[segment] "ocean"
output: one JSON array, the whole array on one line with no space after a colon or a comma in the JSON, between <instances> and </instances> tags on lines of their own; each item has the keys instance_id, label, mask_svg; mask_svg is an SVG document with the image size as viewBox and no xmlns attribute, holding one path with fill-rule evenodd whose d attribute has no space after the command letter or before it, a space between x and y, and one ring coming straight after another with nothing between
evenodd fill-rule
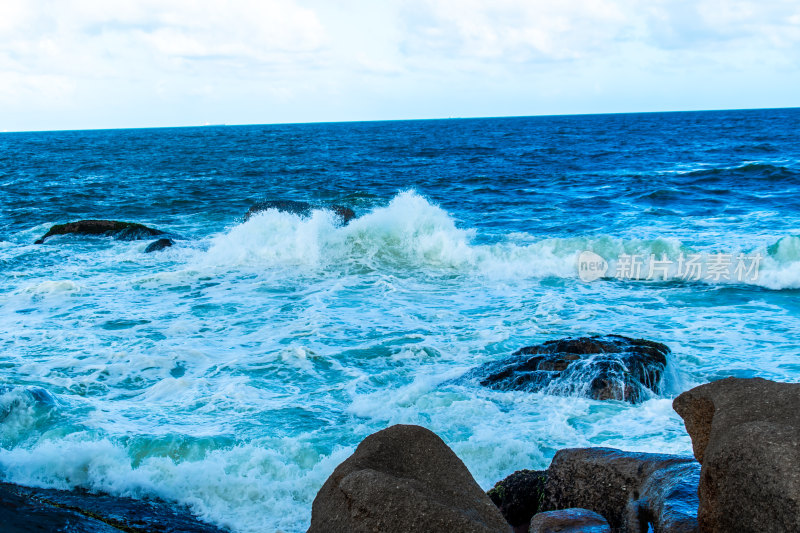
<instances>
[{"instance_id":1,"label":"ocean","mask_svg":"<svg viewBox=\"0 0 800 533\"><path fill-rule=\"evenodd\" d=\"M156 496L183 503L204 519L239 532L302 532L309 526L311 502L324 481L366 435L396 423L420 424L438 433L462 460L485 490L518 468L545 468L557 449L606 445L629 450L690 454L692 445L670 401L684 389L728 375L800 382L800 109L763 110L22 133L0 133L0 480L45 487L78 487L137 497ZM526 344L589 334L619 334L662 342L671 348L664 393L637 404L538 393L492 390L460 377L482 363L502 359ZM144 254L148 241L121 241L106 237L59 236L34 244L53 224L81 219L110 219L142 223L181 236L170 249ZM308 217L269 209L244 221L249 206L264 199L348 205L358 217L343 227L328 210L314 210Z\"/></svg>"}]
</instances>

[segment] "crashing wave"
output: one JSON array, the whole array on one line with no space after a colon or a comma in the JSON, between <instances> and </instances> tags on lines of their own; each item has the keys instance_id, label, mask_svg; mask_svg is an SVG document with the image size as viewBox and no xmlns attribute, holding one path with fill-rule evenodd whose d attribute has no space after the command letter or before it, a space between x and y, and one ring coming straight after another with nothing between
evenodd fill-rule
<instances>
[{"instance_id":1,"label":"crashing wave","mask_svg":"<svg viewBox=\"0 0 800 533\"><path fill-rule=\"evenodd\" d=\"M320 269L352 267L373 270L423 271L435 274L474 274L500 278L575 278L579 276L578 261L583 252L592 252L607 262L606 279L621 279L631 281L679 281L757 285L772 289L797 288L800 284L800 237L785 237L769 248L699 253L675 238L625 240L606 236L534 239L529 234L509 234L503 241L492 244L476 244L476 229L458 227L455 218L414 191L398 193L385 207L378 207L343 228L329 211L315 210L305 217L272 209L259 213L225 233L214 237L201 260L207 266L232 267L257 266L271 268L291 267ZM633 259L639 261L638 269L622 264ZM727 261L727 270L722 271L721 261ZM657 268L650 270L650 262L658 262Z\"/></svg>"}]
</instances>

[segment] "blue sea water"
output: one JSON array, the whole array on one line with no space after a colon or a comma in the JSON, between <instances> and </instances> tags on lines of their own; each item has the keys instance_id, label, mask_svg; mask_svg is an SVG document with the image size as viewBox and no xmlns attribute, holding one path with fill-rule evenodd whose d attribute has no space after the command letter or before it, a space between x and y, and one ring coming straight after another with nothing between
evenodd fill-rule
<instances>
[{"instance_id":1,"label":"blue sea water","mask_svg":"<svg viewBox=\"0 0 800 533\"><path fill-rule=\"evenodd\" d=\"M1 134L0 145L0 479L50 487L81 487L140 497L155 495L185 503L205 519L241 532L306 530L313 498L326 478L366 435L395 423L421 424L438 433L463 460L484 489L516 469L545 467L558 448L580 446L608 446L646 451L690 453L691 445L670 399L691 386L729 375L800 382L800 109L766 110ZM504 357L522 346L567 336L614 333L662 341L672 349L664 393L637 405L574 397L489 390L457 378L478 364ZM614 274L622 256L653 256L673 262L698 253L706 270L714 254L761 256L756 277L684 279L673 268L665 279L629 279ZM88 217L141 222L185 237L164 252L143 254L148 242L65 236L33 244L52 225ZM305 217L270 210L243 221L248 207L265 198L351 205L359 217L343 227L324 209ZM576 261L587 249L608 260L610 272L592 283L580 280Z\"/></svg>"}]
</instances>

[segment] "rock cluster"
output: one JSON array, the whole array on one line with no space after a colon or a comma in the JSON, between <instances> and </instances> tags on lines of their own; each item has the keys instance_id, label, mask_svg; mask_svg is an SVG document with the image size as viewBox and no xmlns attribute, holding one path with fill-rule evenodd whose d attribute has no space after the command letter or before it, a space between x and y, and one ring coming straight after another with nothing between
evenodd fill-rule
<instances>
[{"instance_id":1,"label":"rock cluster","mask_svg":"<svg viewBox=\"0 0 800 533\"><path fill-rule=\"evenodd\" d=\"M691 458L673 455L626 452L609 448L562 449L555 455L547 472L545 509L586 508L601 514L615 530L634 533L651 529L656 533L688 533L697 530L698 486L700 465Z\"/></svg>"},{"instance_id":2,"label":"rock cluster","mask_svg":"<svg viewBox=\"0 0 800 533\"><path fill-rule=\"evenodd\" d=\"M365 438L352 455L334 470L314 499L309 533L432 533L456 531L466 533L611 533L693 533L762 532L787 533L800 531L800 384L777 383L760 379L727 378L692 389L674 399L674 409L684 418L698 462L691 457L623 451L609 448L579 448L558 450L547 471L519 470L498 483L485 494L462 462L438 436L421 426L395 425ZM142 532L148 531L213 533L221 530L198 521L187 511L159 501L129 499L85 492L28 488L0 482L0 522L3 532L43 531ZM24 392L37 402L51 401L45 392L33 388Z\"/></svg>"},{"instance_id":3,"label":"rock cluster","mask_svg":"<svg viewBox=\"0 0 800 533\"><path fill-rule=\"evenodd\" d=\"M635 339L618 335L605 335L548 341L542 344L523 348L514 353L511 358L502 361L489 363L469 373L466 378L477 378L481 385L500 390L517 390L555 394L583 396L599 400L623 400L634 404L661 392L661 383L670 350L664 344L642 339Z\"/></svg>"},{"instance_id":4,"label":"rock cluster","mask_svg":"<svg viewBox=\"0 0 800 533\"><path fill-rule=\"evenodd\" d=\"M500 481L484 496L461 461L434 433L417 426L394 426L367 437L352 456L334 471L314 500L310 533L440 531L540 533L549 532L702 533L749 532L800 532L800 384L777 383L759 379L728 379L694 388L675 399L674 408L683 417L691 437L696 458L672 455L630 452L607 448L582 448L558 450L546 471L521 470Z\"/></svg>"}]
</instances>

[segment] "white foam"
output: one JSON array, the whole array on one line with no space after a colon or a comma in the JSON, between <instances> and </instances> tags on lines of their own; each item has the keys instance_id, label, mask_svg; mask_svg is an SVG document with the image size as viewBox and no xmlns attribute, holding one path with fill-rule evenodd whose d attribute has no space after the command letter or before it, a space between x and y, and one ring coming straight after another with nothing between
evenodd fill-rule
<instances>
[{"instance_id":1,"label":"white foam","mask_svg":"<svg viewBox=\"0 0 800 533\"><path fill-rule=\"evenodd\" d=\"M800 289L800 237L791 235L780 239L774 244L767 248L764 261L755 284L768 288L777 290L784 289Z\"/></svg>"},{"instance_id":2,"label":"white foam","mask_svg":"<svg viewBox=\"0 0 800 533\"><path fill-rule=\"evenodd\" d=\"M792 380L799 370L788 339L800 326L796 318L771 291L750 291L749 299L674 284L578 282L575 259L585 249L609 258L623 254L664 254L673 259L689 248L674 238L623 239L600 236L544 239L525 233L509 234L494 244L482 244L481 236L417 193L405 192L342 227L326 210L305 217L268 210L205 240L184 243L163 254L141 254L143 244L100 239L74 240L58 246L20 246L11 253L34 253L32 261L14 265L0 281L0 338L8 381L27 384L32 378L70 402L51 417L38 404L18 403L3 429L0 469L7 480L60 487L84 486L117 494L153 494L189 504L204 517L241 532L306 530L313 498L325 479L365 436L392 423L415 423L431 428L451 446L485 489L518 468L543 468L557 448L588 445L689 453L691 444L666 395L731 372ZM616 333L662 341L674 349L666 380L667 394L638 405L461 386L449 381L481 363L505 357L522 346L556 338L597 333ZM787 238L770 254L764 245L763 282L777 288L793 286L798 266L795 238Z\"/></svg>"},{"instance_id":3,"label":"white foam","mask_svg":"<svg viewBox=\"0 0 800 533\"><path fill-rule=\"evenodd\" d=\"M298 531L308 526L307 510L316 492L332 469L350 453L350 449L341 449L323 458L310 446L297 441L283 443L279 446L240 445L229 449L208 451L202 459L177 462L168 457L150 456L135 466L126 449L108 439L93 439L87 434L74 434L61 439L43 441L31 449L0 449L0 467L8 481L34 486L65 489L79 487L133 497L156 496L188 505L200 518L242 532L275 531ZM313 463L311 469L301 466Z\"/></svg>"},{"instance_id":4,"label":"white foam","mask_svg":"<svg viewBox=\"0 0 800 533\"><path fill-rule=\"evenodd\" d=\"M41 295L79 293L84 290L80 284L71 280L46 280L35 284L29 285L23 288L21 292L28 294Z\"/></svg>"},{"instance_id":5,"label":"white foam","mask_svg":"<svg viewBox=\"0 0 800 533\"><path fill-rule=\"evenodd\" d=\"M353 266L381 271L417 272L428 274L472 274L498 279L544 278L548 277L577 278L577 258L584 251L592 251L609 262L608 278L617 277L620 257L637 256L643 265L637 281L658 281L664 278L658 270L650 278L647 266L652 258L669 260L666 280L687 279L687 275L678 272L679 258L699 253L674 238L627 240L606 236L537 239L524 233L509 234L504 241L489 245L475 244L476 230L460 228L448 213L412 190L395 196L387 206L376 208L344 226L339 226L333 213L322 210L313 211L308 218L289 213L267 210L215 237L200 263L206 267L234 267L298 268L339 271ZM791 236L782 239L768 251L764 248L702 251L700 261L703 275L688 280L711 284L753 284L775 289L800 287L800 238ZM730 254L734 260L741 253L751 257L757 253L764 257L759 278L724 276L718 279L707 274L708 265L718 253Z\"/></svg>"},{"instance_id":6,"label":"white foam","mask_svg":"<svg viewBox=\"0 0 800 533\"><path fill-rule=\"evenodd\" d=\"M201 261L206 266L239 266L331 268L339 269L354 265L383 271L388 270L473 273L498 278L577 277L576 260L581 251L588 249L607 256L623 253L660 253L665 251L675 256L682 245L677 240L627 241L605 237L594 239L582 238L546 239L530 242L531 237L519 234L497 244L485 245L475 243L476 230L458 227L452 216L414 191L405 191L395 196L387 206L376 208L344 226L337 226L335 217L328 211L316 210L307 219L294 214L268 210L253 216L249 220L214 238L208 251Z\"/></svg>"}]
</instances>

